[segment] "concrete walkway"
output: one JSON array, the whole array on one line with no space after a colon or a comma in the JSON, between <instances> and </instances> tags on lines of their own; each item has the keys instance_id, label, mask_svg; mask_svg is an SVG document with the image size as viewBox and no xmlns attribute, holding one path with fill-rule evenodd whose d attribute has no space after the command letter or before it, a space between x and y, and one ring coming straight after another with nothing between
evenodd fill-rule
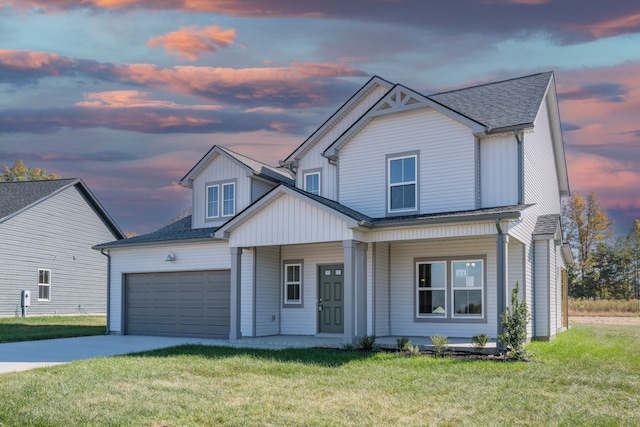
<instances>
[{"instance_id":1,"label":"concrete walkway","mask_svg":"<svg viewBox=\"0 0 640 427\"><path fill-rule=\"evenodd\" d=\"M126 354L146 351L185 344L230 345L228 340L207 340L192 338L153 337L141 336L108 335L33 341L0 344L0 374L19 371L71 362L77 360Z\"/></svg>"}]
</instances>

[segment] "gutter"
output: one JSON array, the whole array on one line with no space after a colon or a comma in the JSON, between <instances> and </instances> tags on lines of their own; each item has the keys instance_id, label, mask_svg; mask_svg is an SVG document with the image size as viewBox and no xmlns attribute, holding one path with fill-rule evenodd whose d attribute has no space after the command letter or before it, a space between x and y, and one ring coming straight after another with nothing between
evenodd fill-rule
<instances>
[{"instance_id":1,"label":"gutter","mask_svg":"<svg viewBox=\"0 0 640 427\"><path fill-rule=\"evenodd\" d=\"M107 300L106 309L107 307L106 314L106 328L105 335L109 335L110 306L111 272L111 257L108 251L105 252L105 249L101 249L101 254L107 257Z\"/></svg>"},{"instance_id":2,"label":"gutter","mask_svg":"<svg viewBox=\"0 0 640 427\"><path fill-rule=\"evenodd\" d=\"M496 269L497 316L497 331L498 337L505 332L501 321L501 314L506 312L506 299L507 283L508 277L504 274L507 270L507 263L505 247L508 242L508 234L507 236L500 223L501 218L495 218L495 224L498 233L496 237ZM496 350L503 353L506 349L504 345L498 339Z\"/></svg>"}]
</instances>

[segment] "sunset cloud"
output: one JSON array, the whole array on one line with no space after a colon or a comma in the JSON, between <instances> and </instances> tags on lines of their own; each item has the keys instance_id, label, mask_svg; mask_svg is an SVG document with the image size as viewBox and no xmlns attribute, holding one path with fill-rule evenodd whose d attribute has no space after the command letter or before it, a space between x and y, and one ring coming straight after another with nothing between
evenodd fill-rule
<instances>
[{"instance_id":1,"label":"sunset cloud","mask_svg":"<svg viewBox=\"0 0 640 427\"><path fill-rule=\"evenodd\" d=\"M171 101L163 101L150 99L151 93L132 90L122 90L118 91L113 91L84 94L86 101L80 101L74 105L81 107L104 108L148 108L171 109L217 110L219 110L223 107L214 105L181 105Z\"/></svg>"},{"instance_id":2,"label":"sunset cloud","mask_svg":"<svg viewBox=\"0 0 640 427\"><path fill-rule=\"evenodd\" d=\"M588 33L597 39L607 37L611 37L624 34L637 33L640 31L640 13L639 13L628 16L624 16L614 19L603 21L599 21L589 24L567 24L566 27L569 31Z\"/></svg>"},{"instance_id":3,"label":"sunset cloud","mask_svg":"<svg viewBox=\"0 0 640 427\"><path fill-rule=\"evenodd\" d=\"M180 29L155 38L150 39L147 43L149 47L156 48L161 47L168 51L172 52L179 57L194 61L207 54L216 52L220 48L225 48L235 42L236 33L234 29L224 30L216 26L212 26L200 28L195 26L180 28Z\"/></svg>"}]
</instances>

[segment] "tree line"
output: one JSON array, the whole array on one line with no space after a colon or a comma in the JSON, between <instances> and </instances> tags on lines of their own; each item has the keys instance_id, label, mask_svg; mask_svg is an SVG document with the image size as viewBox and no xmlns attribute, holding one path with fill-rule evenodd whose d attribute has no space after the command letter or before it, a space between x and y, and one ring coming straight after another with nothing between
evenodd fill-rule
<instances>
[{"instance_id":1,"label":"tree line","mask_svg":"<svg viewBox=\"0 0 640 427\"><path fill-rule=\"evenodd\" d=\"M601 206L594 192L585 197L579 193L575 193L562 204L562 223L564 239L571 247L574 256L575 264L568 267L569 296L575 298L606 299L640 299L640 219L635 219L627 234L615 236L612 223L609 219L606 211Z\"/></svg>"}]
</instances>

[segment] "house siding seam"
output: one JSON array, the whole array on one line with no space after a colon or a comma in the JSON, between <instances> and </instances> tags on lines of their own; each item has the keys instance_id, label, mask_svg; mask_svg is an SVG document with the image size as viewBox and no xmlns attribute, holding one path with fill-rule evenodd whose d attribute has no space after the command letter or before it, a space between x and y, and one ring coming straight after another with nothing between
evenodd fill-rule
<instances>
[{"instance_id":1,"label":"house siding seam","mask_svg":"<svg viewBox=\"0 0 640 427\"><path fill-rule=\"evenodd\" d=\"M0 316L13 316L20 307L22 290L29 290L31 294L31 305L28 310L30 315L75 314L87 313L106 314L107 284L107 258L91 247L97 244L117 238L98 215L76 186L71 186L8 219L0 224L0 233L2 240L0 247ZM38 268L51 270L50 301L38 301Z\"/></svg>"}]
</instances>

